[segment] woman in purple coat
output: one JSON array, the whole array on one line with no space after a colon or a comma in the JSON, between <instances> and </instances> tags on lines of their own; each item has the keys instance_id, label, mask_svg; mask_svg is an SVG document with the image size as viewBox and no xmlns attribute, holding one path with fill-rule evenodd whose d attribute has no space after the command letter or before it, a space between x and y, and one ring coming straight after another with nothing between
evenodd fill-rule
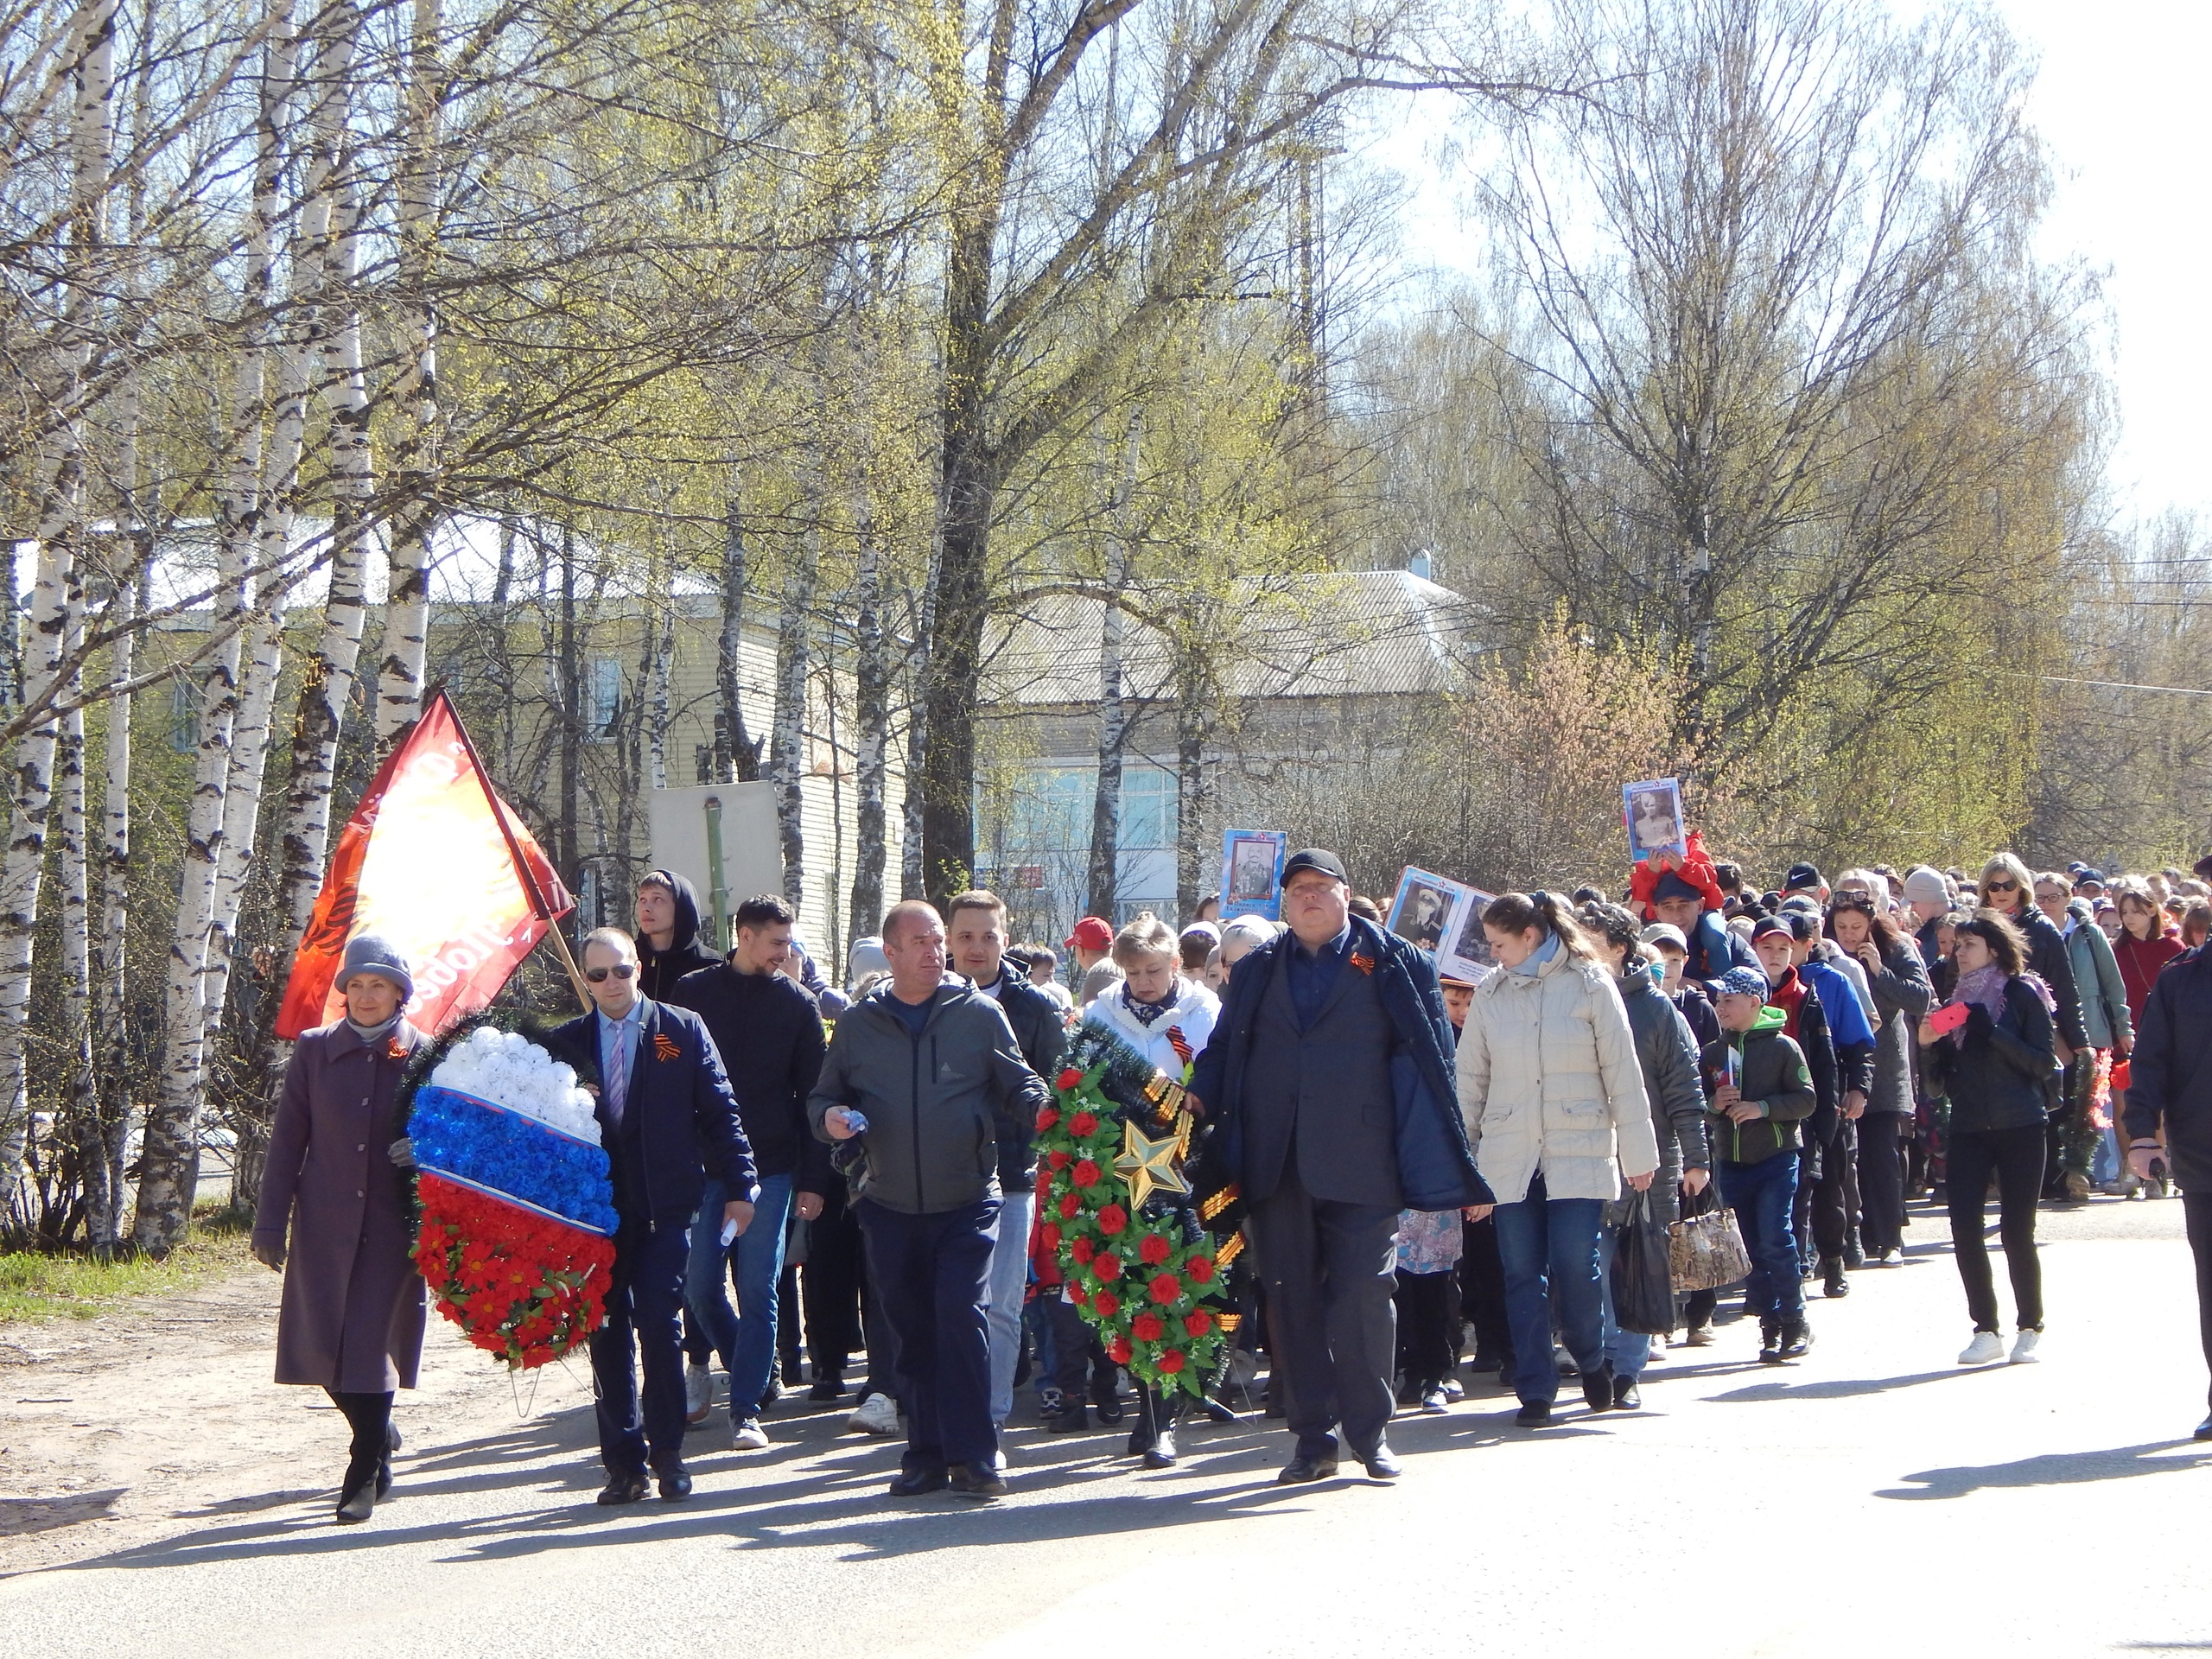
<instances>
[{"instance_id":1,"label":"woman in purple coat","mask_svg":"<svg viewBox=\"0 0 2212 1659\"><path fill-rule=\"evenodd\" d=\"M365 934L349 942L339 977L346 1017L301 1037L289 1063L273 1124L251 1240L254 1258L284 1274L275 1376L277 1383L323 1387L352 1429L351 1454L335 1516L341 1523L365 1521L391 1486L390 1459L400 1443L391 1420L394 1389L416 1385L425 1322L426 1288L413 1265L402 1170L412 1159L394 1113L395 1096L407 1058L427 1039L401 1016L414 988L405 959L385 940Z\"/></svg>"}]
</instances>

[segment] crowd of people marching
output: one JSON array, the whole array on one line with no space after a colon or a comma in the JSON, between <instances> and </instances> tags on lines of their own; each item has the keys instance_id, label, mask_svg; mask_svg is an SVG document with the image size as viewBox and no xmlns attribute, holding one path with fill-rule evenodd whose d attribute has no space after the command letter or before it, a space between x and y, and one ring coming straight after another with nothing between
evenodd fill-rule
<instances>
[{"instance_id":1,"label":"crowd of people marching","mask_svg":"<svg viewBox=\"0 0 2212 1659\"><path fill-rule=\"evenodd\" d=\"M1478 982L1443 976L1318 848L1284 861L1278 922L1204 906L1179 931L1147 913L1119 928L1086 917L1057 950L1009 938L1007 906L988 891L895 906L834 986L794 936L792 911L772 895L739 906L727 958L701 949L698 899L683 876L657 870L638 889L634 930L598 929L581 951L594 1009L556 1035L596 1088L620 1222L607 1320L590 1343L607 1504L687 1495L686 1433L747 1451L770 1447L778 1410L840 1408L851 1431L906 1440L893 1495L1006 1491L1005 1432L1027 1419L1071 1438L1130 1423L1125 1451L1156 1468L1178 1461L1179 1395L1135 1385L1085 1322L1042 1224L1033 1133L1078 1024L1101 1024L1179 1081L1238 1190L1250 1266L1237 1341L1193 1408L1217 1421L1280 1416L1295 1439L1284 1483L1328 1478L1347 1448L1375 1480L1400 1474L1386 1432L1394 1414L1447 1412L1484 1378L1511 1390L1520 1427L1547 1427L1567 1378L1592 1412L1632 1412L1668 1343L1616 1319L1608 1267L1631 1206L1663 1226L1726 1206L1749 1258L1738 1328L1712 1290L1681 1298L1679 1344L1704 1349L1754 1330L1759 1361L1789 1364L1815 1344L1808 1297L1834 1300L1904 1258L1914 1199L1942 1190L1969 1327L1960 1364L2034 1362L2046 1325L2035 1235L2038 1204L2183 1193L2212 1352L2212 862L2139 876L2032 869L2007 852L1974 869L1790 867L1771 891L1691 847L1637 865L1625 892L1505 893L1480 915L1492 966ZM391 1485L393 1389L415 1385L424 1318L398 1218L409 1144L383 1133L408 1053L410 968L383 940L359 937L340 973L347 1017L302 1040L277 1115L253 1238L257 1258L287 1272L276 1380L327 1389L353 1428L338 1518L364 1520ZM1984 1233L1993 1193L2011 1297L2007 1319Z\"/></svg>"}]
</instances>

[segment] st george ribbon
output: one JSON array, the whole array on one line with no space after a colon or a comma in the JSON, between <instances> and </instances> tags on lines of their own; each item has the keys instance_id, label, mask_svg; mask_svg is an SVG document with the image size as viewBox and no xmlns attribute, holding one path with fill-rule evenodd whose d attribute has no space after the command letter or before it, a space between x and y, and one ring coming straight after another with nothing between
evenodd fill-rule
<instances>
[{"instance_id":1,"label":"st george ribbon","mask_svg":"<svg viewBox=\"0 0 2212 1659\"><path fill-rule=\"evenodd\" d=\"M276 1035L288 1040L340 1017L345 1004L334 981L349 938L374 932L405 953L416 988L405 1012L411 1024L433 1035L489 1004L514 969L574 903L536 841L493 790L444 691L432 693L415 728L381 766L342 833L293 966L276 1024Z\"/></svg>"}]
</instances>

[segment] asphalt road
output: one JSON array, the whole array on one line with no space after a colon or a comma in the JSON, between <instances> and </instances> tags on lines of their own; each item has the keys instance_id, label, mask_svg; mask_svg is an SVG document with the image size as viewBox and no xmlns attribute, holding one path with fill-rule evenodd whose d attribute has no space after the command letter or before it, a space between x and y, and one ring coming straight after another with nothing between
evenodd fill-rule
<instances>
[{"instance_id":1,"label":"asphalt road","mask_svg":"<svg viewBox=\"0 0 2212 1659\"><path fill-rule=\"evenodd\" d=\"M741 1457L691 1442L699 1491L689 1503L601 1511L582 1376L549 1376L529 1414L442 1435L436 1397L403 1396L400 1488L365 1529L333 1528L328 1504L248 1481L158 1541L0 1580L0 1652L10 1656L535 1653L771 1655L807 1659L918 1655L1426 1655L1477 1651L1605 1655L2078 1655L2212 1650L2212 1447L2190 1440L2206 1399L2178 1204L2104 1203L2044 1217L2049 1328L2043 1364L1963 1373L1953 1362L1969 1330L1938 1216L1920 1214L1907 1268L1861 1274L1848 1300L1812 1306L1818 1345L1803 1363L1763 1369L1743 1325L1653 1368L1642 1414L1583 1417L1535 1436L1510 1427L1510 1398L1479 1390L1448 1415L1394 1425L1408 1475L1387 1490L1357 1478L1287 1490L1271 1484L1289 1444L1275 1422L1189 1430L1181 1468L1152 1475L1117 1459L1120 1433L1065 1441L1026 1428L1012 1438L1013 1498L982 1509L945 1496L896 1504L884 1496L896 1448L840 1433L842 1414L771 1419L774 1451ZM270 1410L301 1409L302 1394L270 1389Z\"/></svg>"}]
</instances>

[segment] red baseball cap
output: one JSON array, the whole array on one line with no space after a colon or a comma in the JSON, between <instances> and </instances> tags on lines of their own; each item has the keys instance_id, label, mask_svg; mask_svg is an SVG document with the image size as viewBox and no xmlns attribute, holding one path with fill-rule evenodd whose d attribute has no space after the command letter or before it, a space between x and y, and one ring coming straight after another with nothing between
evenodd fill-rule
<instances>
[{"instance_id":1,"label":"red baseball cap","mask_svg":"<svg viewBox=\"0 0 2212 1659\"><path fill-rule=\"evenodd\" d=\"M1078 921L1071 936L1063 943L1066 948L1103 950L1111 948L1114 937L1112 927L1103 919L1094 917L1086 917Z\"/></svg>"}]
</instances>

